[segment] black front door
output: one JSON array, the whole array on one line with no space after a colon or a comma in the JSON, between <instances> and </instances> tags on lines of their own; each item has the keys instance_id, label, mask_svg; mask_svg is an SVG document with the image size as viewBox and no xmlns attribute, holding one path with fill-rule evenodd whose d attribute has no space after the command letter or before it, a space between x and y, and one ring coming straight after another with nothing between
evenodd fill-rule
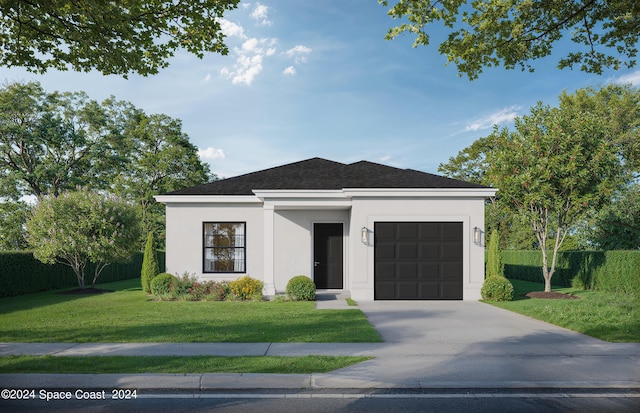
<instances>
[{"instance_id":1,"label":"black front door","mask_svg":"<svg viewBox=\"0 0 640 413\"><path fill-rule=\"evenodd\" d=\"M314 223L314 281L317 289L343 289L343 223Z\"/></svg>"}]
</instances>

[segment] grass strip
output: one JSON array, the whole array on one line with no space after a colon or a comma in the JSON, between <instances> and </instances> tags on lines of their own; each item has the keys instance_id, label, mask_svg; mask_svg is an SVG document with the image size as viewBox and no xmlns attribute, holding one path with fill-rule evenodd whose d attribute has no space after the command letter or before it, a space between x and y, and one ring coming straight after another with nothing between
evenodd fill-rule
<instances>
[{"instance_id":1,"label":"grass strip","mask_svg":"<svg viewBox=\"0 0 640 413\"><path fill-rule=\"evenodd\" d=\"M559 326L610 342L640 342L640 300L626 295L599 291L586 291L569 288L553 288L554 291L577 296L581 299L534 299L523 296L529 292L544 290L544 284L511 279L515 292L513 301L507 302L487 302L493 305L502 308Z\"/></svg>"},{"instance_id":2,"label":"grass strip","mask_svg":"<svg viewBox=\"0 0 640 413\"><path fill-rule=\"evenodd\" d=\"M155 301L141 291L139 279L102 284L97 287L115 291L98 295L62 295L54 291L0 299L0 342L73 342L78 343L101 342L382 342L381 338L360 310L315 310L315 302L213 302Z\"/></svg>"},{"instance_id":3,"label":"grass strip","mask_svg":"<svg viewBox=\"0 0 640 413\"><path fill-rule=\"evenodd\" d=\"M46 373L69 374L119 374L170 373L178 374L197 373L265 373L298 374L324 373L371 359L371 357L327 356L282 357L278 356L249 356L233 357L199 356L182 357L170 356L60 356L9 356L0 358L0 373Z\"/></svg>"}]
</instances>

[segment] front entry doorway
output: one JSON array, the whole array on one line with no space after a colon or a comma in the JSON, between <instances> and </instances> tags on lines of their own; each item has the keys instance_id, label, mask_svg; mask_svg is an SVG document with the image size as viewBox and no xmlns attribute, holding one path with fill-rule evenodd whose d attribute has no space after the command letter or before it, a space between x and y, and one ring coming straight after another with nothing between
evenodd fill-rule
<instances>
[{"instance_id":1,"label":"front entry doorway","mask_svg":"<svg viewBox=\"0 0 640 413\"><path fill-rule=\"evenodd\" d=\"M314 223L314 281L317 289L343 289L343 223Z\"/></svg>"}]
</instances>

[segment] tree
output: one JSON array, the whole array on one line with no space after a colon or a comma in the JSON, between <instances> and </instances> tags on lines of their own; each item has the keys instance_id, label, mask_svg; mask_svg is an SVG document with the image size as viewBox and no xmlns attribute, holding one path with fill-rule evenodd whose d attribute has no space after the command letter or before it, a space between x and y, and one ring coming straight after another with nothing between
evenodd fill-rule
<instances>
[{"instance_id":1,"label":"tree","mask_svg":"<svg viewBox=\"0 0 640 413\"><path fill-rule=\"evenodd\" d=\"M151 282L155 276L160 273L157 257L155 242L153 233L149 232L145 245L141 273L141 282L142 288L145 293L151 293Z\"/></svg>"},{"instance_id":2,"label":"tree","mask_svg":"<svg viewBox=\"0 0 640 413\"><path fill-rule=\"evenodd\" d=\"M607 250L614 250L619 249L623 250L640 249L640 184L636 184L624 190L616 197L612 203L598 212L595 218L595 226L590 240L600 248Z\"/></svg>"},{"instance_id":3,"label":"tree","mask_svg":"<svg viewBox=\"0 0 640 413\"><path fill-rule=\"evenodd\" d=\"M564 92L559 96L560 110L567 110L579 118L585 113L595 116L605 132L599 138L606 142L617 155L623 168L620 172L620 179L631 176L637 176L640 171L640 89L627 85L609 85L598 89L590 88L581 89L572 94ZM438 170L447 176L479 183L484 185L500 187L487 172L491 164L487 157L503 150L498 139L499 134L495 133L477 140L470 146L459 152L457 156L450 158L448 162L439 166ZM541 247L531 233L531 226L527 219L523 222L523 216L514 214L507 203L501 202L502 190L499 190L496 198L491 199L486 208L487 232L497 228L501 234L501 244L504 249L528 249Z\"/></svg>"},{"instance_id":4,"label":"tree","mask_svg":"<svg viewBox=\"0 0 640 413\"><path fill-rule=\"evenodd\" d=\"M85 93L46 93L37 82L7 84L0 92L0 187L3 191L2 195L20 196L31 195L38 197L48 194L57 195L63 191L86 185L97 186L101 177L105 178L105 168L109 162L119 162L109 167L121 168L125 164L115 155L121 142L113 133L115 128L107 120L103 109L96 101L89 101Z\"/></svg>"},{"instance_id":5,"label":"tree","mask_svg":"<svg viewBox=\"0 0 640 413\"><path fill-rule=\"evenodd\" d=\"M563 68L578 66L582 71L599 74L606 68L634 67L636 63L637 47L640 34L638 23L640 12L640 2L624 0L590 0L570 1L526 0L397 0L387 13L394 19L406 19L404 23L388 30L386 38L392 39L405 32L415 34L414 47L429 44L431 39L426 30L437 22L441 22L448 31L448 37L439 45L439 52L447 57L449 63L455 63L460 74L465 74L472 80L477 78L484 68L502 65L507 69L519 67L533 71L530 62L550 55L554 46L570 34L575 49L559 60L558 67ZM378 0L384 6L389 7L389 0Z\"/></svg>"},{"instance_id":6,"label":"tree","mask_svg":"<svg viewBox=\"0 0 640 413\"><path fill-rule=\"evenodd\" d=\"M167 60L179 49L184 49L200 58L207 52L228 54L221 28L221 19L224 12L236 8L239 0L136 0L120 1L94 0L90 1L34 0L15 0L0 2L0 44L0 66L23 66L36 73L43 73L52 68L59 70L89 71L95 69L106 75L113 74L126 76L133 72L143 75L156 74L160 68L168 66Z\"/></svg>"},{"instance_id":7,"label":"tree","mask_svg":"<svg viewBox=\"0 0 640 413\"><path fill-rule=\"evenodd\" d=\"M153 195L206 182L211 179L207 165L199 160L196 147L189 142L189 137L181 131L181 121L162 114L149 115L129 102L117 101L113 96L100 103L91 100L82 92L73 93L45 92L38 82L8 84L0 90L0 197L17 200L25 196L57 195L81 185L114 193L139 205L145 233L154 230L159 240L164 226L163 209L153 201ZM6 230L0 220L0 229Z\"/></svg>"},{"instance_id":8,"label":"tree","mask_svg":"<svg viewBox=\"0 0 640 413\"><path fill-rule=\"evenodd\" d=\"M493 136L497 143L499 150L487 154L488 175L500 190L501 201L529 222L538 242L543 258L542 272L545 283L545 291L549 291L557 260L557 254L565 238L574 225L585 217L588 211L599 208L609 202L613 193L626 179L621 159L617 155L615 143L608 135L609 129L597 113L583 111L569 99L561 102L559 109L539 104L531 109L530 115L515 119L515 131L495 128ZM552 251L551 261L548 256L548 251Z\"/></svg>"},{"instance_id":9,"label":"tree","mask_svg":"<svg viewBox=\"0 0 640 413\"><path fill-rule=\"evenodd\" d=\"M488 244L487 271L486 278L493 277L493 276L504 277L504 265L500 248L500 239L499 232L494 229L491 233Z\"/></svg>"},{"instance_id":10,"label":"tree","mask_svg":"<svg viewBox=\"0 0 640 413\"><path fill-rule=\"evenodd\" d=\"M138 110L131 118L125 131L126 151L131 160L126 169L121 170L112 183L115 193L138 204L141 212L143 232L157 231L164 227L164 208L154 200L153 196L178 189L207 182L214 178L210 173L208 164L201 162L197 153L197 148L189 141L189 137L181 130L181 122L166 115L148 115Z\"/></svg>"},{"instance_id":11,"label":"tree","mask_svg":"<svg viewBox=\"0 0 640 413\"><path fill-rule=\"evenodd\" d=\"M452 178L488 186L493 185L486 172L489 166L485 155L497 149L494 137L490 135L476 140L468 147L459 152L455 157L450 157L448 162L439 165L438 171L444 175ZM530 249L534 247L535 239L529 230L528 225L516 216L502 203L498 202L499 192L497 197L488 198L485 208L485 216L487 233L492 233L494 229L504 235L500 239L500 248L507 249Z\"/></svg>"},{"instance_id":12,"label":"tree","mask_svg":"<svg viewBox=\"0 0 640 413\"><path fill-rule=\"evenodd\" d=\"M41 199L34 209L26 224L28 241L34 251L34 257L46 264L61 263L72 268L77 278L79 287L86 288L85 271L89 263L95 264L91 287L94 287L96 281L103 269L112 262L125 261L138 249L137 242L139 235L139 219L133 206L115 197L100 194L86 188L71 192L65 192L56 197L48 196Z\"/></svg>"},{"instance_id":13,"label":"tree","mask_svg":"<svg viewBox=\"0 0 640 413\"><path fill-rule=\"evenodd\" d=\"M30 207L25 202L12 200L3 200L0 204L0 251L24 250L28 245L24 237L24 226Z\"/></svg>"}]
</instances>

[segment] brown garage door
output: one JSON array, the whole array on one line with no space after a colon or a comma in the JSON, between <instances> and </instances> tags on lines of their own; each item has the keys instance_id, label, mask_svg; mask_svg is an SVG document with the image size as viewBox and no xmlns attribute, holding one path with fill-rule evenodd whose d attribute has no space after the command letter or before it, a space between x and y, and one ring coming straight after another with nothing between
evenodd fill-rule
<instances>
[{"instance_id":1,"label":"brown garage door","mask_svg":"<svg viewBox=\"0 0 640 413\"><path fill-rule=\"evenodd\" d=\"M462 300L463 274L463 224L459 222L378 222L374 224L375 300L421 300L425 299Z\"/></svg>"}]
</instances>

